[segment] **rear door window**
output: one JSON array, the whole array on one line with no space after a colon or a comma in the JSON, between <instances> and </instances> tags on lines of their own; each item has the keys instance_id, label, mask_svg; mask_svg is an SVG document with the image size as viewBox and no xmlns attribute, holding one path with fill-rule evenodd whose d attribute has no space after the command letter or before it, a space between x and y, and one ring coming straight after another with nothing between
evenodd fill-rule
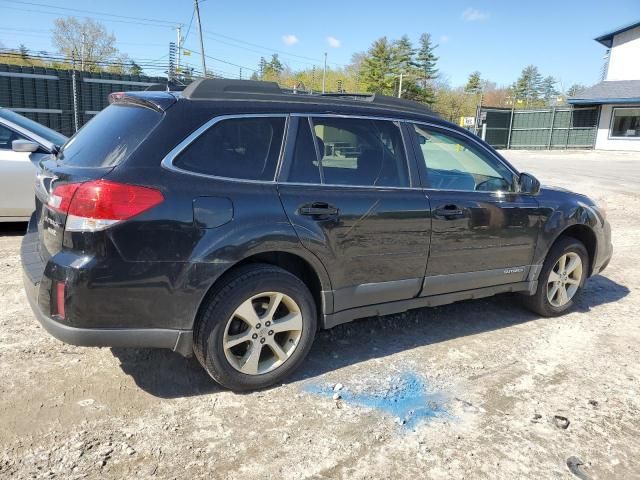
<instances>
[{"instance_id":1,"label":"rear door window","mask_svg":"<svg viewBox=\"0 0 640 480\"><path fill-rule=\"evenodd\" d=\"M223 119L216 123L197 138L179 154L172 164L181 169L208 175L238 179L269 181L274 179L275 173L282 144L286 117L248 117Z\"/></svg>"},{"instance_id":2,"label":"rear door window","mask_svg":"<svg viewBox=\"0 0 640 480\"><path fill-rule=\"evenodd\" d=\"M131 105L113 104L102 111L77 132L64 146L58 157L65 165L81 167L112 167L117 165L127 158L140 144L161 120L163 114L149 108Z\"/></svg>"},{"instance_id":3,"label":"rear door window","mask_svg":"<svg viewBox=\"0 0 640 480\"><path fill-rule=\"evenodd\" d=\"M320 162L325 184L336 185L408 187L410 183L407 162L404 150L401 132L398 124L392 121L355 118L331 117L314 117L313 122L315 139L320 153Z\"/></svg>"}]
</instances>

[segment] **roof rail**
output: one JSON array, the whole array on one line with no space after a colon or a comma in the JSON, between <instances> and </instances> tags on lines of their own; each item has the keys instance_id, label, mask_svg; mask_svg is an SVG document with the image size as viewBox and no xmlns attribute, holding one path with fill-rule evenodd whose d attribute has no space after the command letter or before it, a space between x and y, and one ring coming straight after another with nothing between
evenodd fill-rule
<instances>
[{"instance_id":1,"label":"roof rail","mask_svg":"<svg viewBox=\"0 0 640 480\"><path fill-rule=\"evenodd\" d=\"M272 100L292 100L298 96L298 101L312 101L320 99L338 99L360 102L366 102L378 106L383 106L422 113L435 114L425 105L415 101L372 93L313 93L281 89L276 82L264 82L266 81L209 78L195 80L182 91L182 98L203 100L208 99L227 98L235 94L246 99L255 99L255 96L261 95Z\"/></svg>"},{"instance_id":2,"label":"roof rail","mask_svg":"<svg viewBox=\"0 0 640 480\"><path fill-rule=\"evenodd\" d=\"M323 96L333 98L341 98L350 100L367 101L376 105L395 107L396 108L413 109L431 112L431 109L425 105L416 101L384 95L372 93L363 94L361 93L326 93L321 95Z\"/></svg>"},{"instance_id":3,"label":"roof rail","mask_svg":"<svg viewBox=\"0 0 640 480\"><path fill-rule=\"evenodd\" d=\"M181 91L185 89L185 85L180 85L171 81L164 83L157 83L149 85L148 87L143 90L147 91Z\"/></svg>"},{"instance_id":4,"label":"roof rail","mask_svg":"<svg viewBox=\"0 0 640 480\"><path fill-rule=\"evenodd\" d=\"M277 83L273 82L250 80L220 79L198 79L187 86L182 93L183 97L189 99L203 99L214 98L226 93L276 94L283 93Z\"/></svg>"}]
</instances>

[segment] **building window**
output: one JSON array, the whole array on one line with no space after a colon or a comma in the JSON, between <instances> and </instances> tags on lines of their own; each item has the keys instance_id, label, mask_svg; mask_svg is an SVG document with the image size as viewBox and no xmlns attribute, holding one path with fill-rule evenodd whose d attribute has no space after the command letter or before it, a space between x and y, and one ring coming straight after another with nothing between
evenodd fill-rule
<instances>
[{"instance_id":1,"label":"building window","mask_svg":"<svg viewBox=\"0 0 640 480\"><path fill-rule=\"evenodd\" d=\"M640 139L640 107L636 108L614 108L612 118L610 137L613 138L631 138Z\"/></svg>"}]
</instances>

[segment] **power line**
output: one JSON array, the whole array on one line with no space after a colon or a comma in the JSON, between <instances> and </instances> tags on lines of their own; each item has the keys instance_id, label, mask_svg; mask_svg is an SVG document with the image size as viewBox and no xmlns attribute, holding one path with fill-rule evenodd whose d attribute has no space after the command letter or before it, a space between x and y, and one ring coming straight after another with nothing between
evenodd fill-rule
<instances>
[{"instance_id":1,"label":"power line","mask_svg":"<svg viewBox=\"0 0 640 480\"><path fill-rule=\"evenodd\" d=\"M0 56L5 56L18 58L28 60L44 60L54 62L68 63L73 62L73 59L65 56L49 54L46 52L39 54L32 54L28 53L24 54L16 50L0 49ZM121 61L105 60L91 60L85 59L85 64L97 66L108 66L131 67L133 61L134 63L141 67L150 68L157 67L166 69L168 65L167 63L161 63L151 60L146 59L130 60L125 62Z\"/></svg>"},{"instance_id":2,"label":"power line","mask_svg":"<svg viewBox=\"0 0 640 480\"><path fill-rule=\"evenodd\" d=\"M102 21L109 22L114 22L119 23L140 25L144 26L160 28L173 28L169 25L161 24L138 21L133 21L123 20L108 18L103 18ZM56 12L24 8L5 6L3 8L21 11L22 12L36 13L56 16L60 16L62 14L60 12ZM10 0L0 0L1 2L12 1Z\"/></svg>"},{"instance_id":3,"label":"power line","mask_svg":"<svg viewBox=\"0 0 640 480\"><path fill-rule=\"evenodd\" d=\"M51 8L66 11L72 11L80 13L88 13L94 15L105 16L133 20L139 20L148 22L161 23L175 25L175 21L140 17L128 16L90 10L67 7L62 7L55 5L24 1L20 0L1 0L4 2L33 6Z\"/></svg>"},{"instance_id":4,"label":"power line","mask_svg":"<svg viewBox=\"0 0 640 480\"><path fill-rule=\"evenodd\" d=\"M195 13L195 7L192 12L191 18L185 35L183 39L183 43L187 41L190 31L194 19Z\"/></svg>"},{"instance_id":5,"label":"power line","mask_svg":"<svg viewBox=\"0 0 640 480\"><path fill-rule=\"evenodd\" d=\"M277 53L285 56L297 58L304 60L310 61L315 63L303 62L314 65L320 63L318 59L311 57L304 56L295 54L281 50L263 46L225 35L213 32L207 30L203 30L206 34L223 38L239 43L245 44L254 47L261 49L270 53ZM345 66L347 65L334 62L328 62L331 64L339 66ZM240 48L244 48L236 45L231 45Z\"/></svg>"},{"instance_id":6,"label":"power line","mask_svg":"<svg viewBox=\"0 0 640 480\"><path fill-rule=\"evenodd\" d=\"M253 72L257 72L258 70L242 65L241 65L231 62L215 57L209 55L205 55L206 58L213 60L232 66L248 70ZM184 48L184 49L197 54L199 55L203 54L200 51L189 48Z\"/></svg>"},{"instance_id":7,"label":"power line","mask_svg":"<svg viewBox=\"0 0 640 480\"><path fill-rule=\"evenodd\" d=\"M156 60L142 59L132 59L127 62L123 62L107 60L102 61L85 59L85 65L99 67L103 68L110 67L130 68L133 63L148 71L160 71L167 74L169 67L168 63L158 61L168 56L168 53ZM52 54L45 52L34 54L29 53L24 54L17 50L9 49L0 49L0 57L4 56L24 60L36 60L50 62L58 62L63 63L69 66L73 60L61 55ZM213 73L214 77L231 78L236 79L240 78L238 74L218 69L209 69L208 71ZM192 68L187 69L195 76L204 76L202 71Z\"/></svg>"}]
</instances>

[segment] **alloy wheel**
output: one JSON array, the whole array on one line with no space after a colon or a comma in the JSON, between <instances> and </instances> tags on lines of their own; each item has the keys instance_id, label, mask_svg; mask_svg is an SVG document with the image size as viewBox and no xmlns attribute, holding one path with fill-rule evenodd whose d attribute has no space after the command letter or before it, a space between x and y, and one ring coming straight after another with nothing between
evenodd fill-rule
<instances>
[{"instance_id":1,"label":"alloy wheel","mask_svg":"<svg viewBox=\"0 0 640 480\"><path fill-rule=\"evenodd\" d=\"M569 252L561 256L557 261L550 273L547 284L547 298L550 304L555 307L561 307L567 304L573 297L579 288L582 277L583 267L581 258L576 252Z\"/></svg>"},{"instance_id":2,"label":"alloy wheel","mask_svg":"<svg viewBox=\"0 0 640 480\"><path fill-rule=\"evenodd\" d=\"M296 349L302 334L303 324L302 314L300 308L292 298L285 294L278 292L265 292L253 296L240 304L228 320L225 329L223 340L223 347L226 359L236 370L248 375L259 375L267 373L279 367L290 358Z\"/></svg>"}]
</instances>

